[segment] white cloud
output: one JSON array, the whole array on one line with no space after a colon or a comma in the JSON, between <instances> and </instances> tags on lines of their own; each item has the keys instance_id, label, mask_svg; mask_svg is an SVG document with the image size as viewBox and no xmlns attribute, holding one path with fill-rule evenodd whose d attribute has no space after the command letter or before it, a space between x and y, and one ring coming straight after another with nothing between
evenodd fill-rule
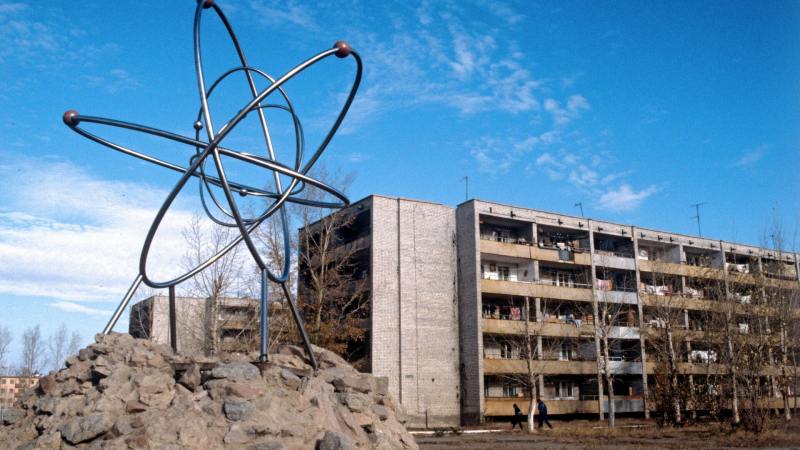
<instances>
[{"instance_id":1,"label":"white cloud","mask_svg":"<svg viewBox=\"0 0 800 450\"><path fill-rule=\"evenodd\" d=\"M590 109L590 106L588 102L583 96L579 95L574 95L569 98L567 104L567 108L573 116L578 115L581 111Z\"/></svg>"},{"instance_id":2,"label":"white cloud","mask_svg":"<svg viewBox=\"0 0 800 450\"><path fill-rule=\"evenodd\" d=\"M657 192L657 186L652 186L637 193L629 184L624 184L615 189L610 189L601 196L599 202L599 208L619 212L630 211L636 209L641 204L644 199Z\"/></svg>"},{"instance_id":3,"label":"white cloud","mask_svg":"<svg viewBox=\"0 0 800 450\"><path fill-rule=\"evenodd\" d=\"M565 109L560 106L559 102L553 99L546 99L544 103L544 109L553 116L554 124L562 126L579 117L582 111L590 109L590 106L587 100L581 95L572 95L567 102L567 108Z\"/></svg>"},{"instance_id":4,"label":"white cloud","mask_svg":"<svg viewBox=\"0 0 800 450\"><path fill-rule=\"evenodd\" d=\"M77 312L87 314L93 316L106 317L111 315L114 311L106 310L101 310L90 308L85 306L70 302L62 301L51 303L49 305L62 310L70 312Z\"/></svg>"},{"instance_id":5,"label":"white cloud","mask_svg":"<svg viewBox=\"0 0 800 450\"><path fill-rule=\"evenodd\" d=\"M563 179L564 175L564 170L566 169L566 165L561 162L551 154L547 153L543 153L535 161L538 168L548 174L549 178L553 181Z\"/></svg>"},{"instance_id":6,"label":"white cloud","mask_svg":"<svg viewBox=\"0 0 800 450\"><path fill-rule=\"evenodd\" d=\"M3 172L9 174L4 180L0 201L4 205L0 217L0 293L21 296L45 297L61 301L119 301L137 274L139 255L146 232L168 192L144 184L119 182L100 179L69 163L34 160L0 167ZM183 244L182 229L192 215L176 203L168 213L157 234L148 268L149 274L158 279L177 274Z\"/></svg>"},{"instance_id":7,"label":"white cloud","mask_svg":"<svg viewBox=\"0 0 800 450\"><path fill-rule=\"evenodd\" d=\"M308 29L314 29L318 28L312 16L312 14L304 4L298 4L293 1L284 2L272 1L252 1L250 4L251 8L259 14L259 20L263 23L269 25L281 25L286 23L299 26Z\"/></svg>"},{"instance_id":8,"label":"white cloud","mask_svg":"<svg viewBox=\"0 0 800 450\"><path fill-rule=\"evenodd\" d=\"M765 153L772 145L762 145L750 151L746 152L734 165L735 166L740 167L754 164L762 159Z\"/></svg>"},{"instance_id":9,"label":"white cloud","mask_svg":"<svg viewBox=\"0 0 800 450\"><path fill-rule=\"evenodd\" d=\"M580 165L578 169L570 171L569 181L579 188L587 188L596 186L599 182L599 174L584 165Z\"/></svg>"},{"instance_id":10,"label":"white cloud","mask_svg":"<svg viewBox=\"0 0 800 450\"><path fill-rule=\"evenodd\" d=\"M516 158L506 151L507 146L496 140L488 137L484 137L476 141L468 141L464 144L470 148L470 153L475 159L478 164L480 171L495 175L507 172L510 167L514 164Z\"/></svg>"}]
</instances>

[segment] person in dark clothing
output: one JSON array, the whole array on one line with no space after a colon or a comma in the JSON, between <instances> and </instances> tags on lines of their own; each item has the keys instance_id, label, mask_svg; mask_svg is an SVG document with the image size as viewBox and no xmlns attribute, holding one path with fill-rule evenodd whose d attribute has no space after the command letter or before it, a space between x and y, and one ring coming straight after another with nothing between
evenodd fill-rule
<instances>
[{"instance_id":1,"label":"person in dark clothing","mask_svg":"<svg viewBox=\"0 0 800 450\"><path fill-rule=\"evenodd\" d=\"M539 398L537 398L537 401L539 413L538 417L539 427L541 430L543 423L547 424L549 428L553 428L547 418L547 408L544 402Z\"/></svg>"},{"instance_id":2,"label":"person in dark clothing","mask_svg":"<svg viewBox=\"0 0 800 450\"><path fill-rule=\"evenodd\" d=\"M520 429L523 430L523 425L522 425L524 421L522 412L516 404L513 405L515 411L514 416L512 420L512 430L514 429L516 425L519 425Z\"/></svg>"}]
</instances>

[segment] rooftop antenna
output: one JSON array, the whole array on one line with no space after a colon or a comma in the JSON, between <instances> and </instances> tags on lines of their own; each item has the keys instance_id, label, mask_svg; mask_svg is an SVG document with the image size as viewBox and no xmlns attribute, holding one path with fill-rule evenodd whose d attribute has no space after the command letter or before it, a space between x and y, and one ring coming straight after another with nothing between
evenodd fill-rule
<instances>
[{"instance_id":1,"label":"rooftop antenna","mask_svg":"<svg viewBox=\"0 0 800 450\"><path fill-rule=\"evenodd\" d=\"M468 180L468 176L464 176L460 181L466 181L466 190L465 201L468 201L469 199Z\"/></svg>"},{"instance_id":2,"label":"rooftop antenna","mask_svg":"<svg viewBox=\"0 0 800 450\"><path fill-rule=\"evenodd\" d=\"M581 215L583 218L584 216L584 214L582 206L582 202L579 202L574 205L576 207L580 207Z\"/></svg>"},{"instance_id":3,"label":"rooftop antenna","mask_svg":"<svg viewBox=\"0 0 800 450\"><path fill-rule=\"evenodd\" d=\"M702 202L704 203L700 203L689 206L691 207L695 207L696 209L696 216L691 217L690 219L695 219L697 220L698 228L698 237L702 237L700 225L700 218L699 207L703 205L708 204L708 202Z\"/></svg>"}]
</instances>

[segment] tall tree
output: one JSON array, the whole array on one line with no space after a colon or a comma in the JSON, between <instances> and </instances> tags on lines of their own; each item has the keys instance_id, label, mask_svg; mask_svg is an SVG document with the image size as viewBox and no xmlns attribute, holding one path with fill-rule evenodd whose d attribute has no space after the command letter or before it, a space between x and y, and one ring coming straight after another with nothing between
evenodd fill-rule
<instances>
[{"instance_id":1,"label":"tall tree","mask_svg":"<svg viewBox=\"0 0 800 450\"><path fill-rule=\"evenodd\" d=\"M5 326L0 327L0 374L7 374L10 369L5 360L10 345L13 340L12 334L6 325Z\"/></svg>"},{"instance_id":2,"label":"tall tree","mask_svg":"<svg viewBox=\"0 0 800 450\"><path fill-rule=\"evenodd\" d=\"M205 299L205 308L194 307L185 309L189 314L196 317L183 317L179 325L179 335L185 336L193 342L203 342L202 348L215 354L220 351L222 320L227 320L227 316L220 313L226 297L238 297L242 290L247 261L244 246L240 244L188 281L185 288L188 295ZM214 223L204 223L203 217L196 213L182 232L188 248L181 262L184 269L189 270L204 262L210 257L220 251L238 236L239 230Z\"/></svg>"},{"instance_id":3,"label":"tall tree","mask_svg":"<svg viewBox=\"0 0 800 450\"><path fill-rule=\"evenodd\" d=\"M78 351L80 343L80 336L78 332L74 331L70 334L66 324L62 323L58 330L49 337L45 345L46 349L46 364L50 369L58 371L62 368L66 359Z\"/></svg>"},{"instance_id":4,"label":"tall tree","mask_svg":"<svg viewBox=\"0 0 800 450\"><path fill-rule=\"evenodd\" d=\"M527 412L527 433L535 433L534 421L537 405L535 400L542 395L540 383L549 365L560 358L563 345L567 344L567 338L557 336L558 325L545 322L544 311L557 310L561 302L553 301L548 304L547 300L539 299L532 304L530 297L525 297L519 320L500 315L484 317L484 323L492 332L484 334L484 351L487 359L493 359L498 367L497 379L509 386L523 390L529 397L530 401ZM508 298L508 307L520 307L520 303L515 303L513 298Z\"/></svg>"},{"instance_id":5,"label":"tall tree","mask_svg":"<svg viewBox=\"0 0 800 450\"><path fill-rule=\"evenodd\" d=\"M305 325L312 342L342 355L353 363L366 357L363 351L367 331L363 321L369 317L370 303L366 288L365 268L360 266L356 257L360 249L356 243L359 237L353 234L357 211L347 210L331 214L326 210L314 207L296 206L294 210L298 221L303 225L297 245L298 263L304 282L298 286L298 306L305 319ZM331 172L322 164L315 172L315 178L343 192L347 190L354 180L354 173ZM306 189L306 199L316 201L329 201L334 200L326 192L310 187Z\"/></svg>"},{"instance_id":6,"label":"tall tree","mask_svg":"<svg viewBox=\"0 0 800 450\"><path fill-rule=\"evenodd\" d=\"M29 377L41 372L45 349L45 343L41 334L40 324L27 329L22 336L22 353L19 366L20 376Z\"/></svg>"}]
</instances>

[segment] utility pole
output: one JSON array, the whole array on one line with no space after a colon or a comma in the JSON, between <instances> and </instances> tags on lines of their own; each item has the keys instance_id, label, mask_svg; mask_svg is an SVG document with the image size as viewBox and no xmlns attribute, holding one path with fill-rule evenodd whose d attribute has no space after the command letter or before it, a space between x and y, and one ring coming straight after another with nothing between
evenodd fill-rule
<instances>
[{"instance_id":1,"label":"utility pole","mask_svg":"<svg viewBox=\"0 0 800 450\"><path fill-rule=\"evenodd\" d=\"M465 201L468 201L469 199L469 190L468 185L469 187L468 180L468 176L464 176L460 181L466 181L466 190Z\"/></svg>"},{"instance_id":2,"label":"utility pole","mask_svg":"<svg viewBox=\"0 0 800 450\"><path fill-rule=\"evenodd\" d=\"M702 237L700 223L700 219L699 206L701 206L709 203L707 202L702 202L704 203L700 203L689 206L691 207L695 207L696 209L696 216L689 218L691 219L695 219L697 220L698 228L698 233L699 237Z\"/></svg>"},{"instance_id":3,"label":"utility pole","mask_svg":"<svg viewBox=\"0 0 800 450\"><path fill-rule=\"evenodd\" d=\"M582 206L582 202L578 202L573 206L580 207L581 215L583 218L584 216L584 214Z\"/></svg>"}]
</instances>

